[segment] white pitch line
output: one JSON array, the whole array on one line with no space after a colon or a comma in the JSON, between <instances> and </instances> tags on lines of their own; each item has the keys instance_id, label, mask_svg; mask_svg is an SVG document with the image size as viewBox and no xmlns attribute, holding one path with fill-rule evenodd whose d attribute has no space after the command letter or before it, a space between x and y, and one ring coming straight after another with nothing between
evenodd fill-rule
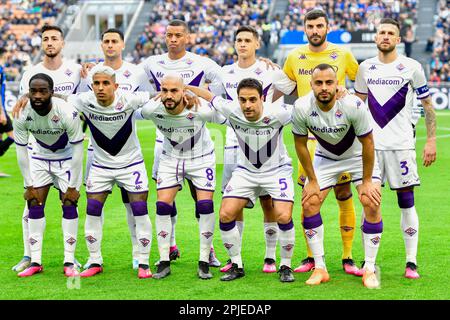
<instances>
[{"instance_id":1,"label":"white pitch line","mask_svg":"<svg viewBox=\"0 0 450 320\"><path fill-rule=\"evenodd\" d=\"M446 134L448 135L437 135L436 138L438 139L442 138L446 138L450 137L450 134ZM418 137L417 140L425 140L428 138L426 137Z\"/></svg>"}]
</instances>

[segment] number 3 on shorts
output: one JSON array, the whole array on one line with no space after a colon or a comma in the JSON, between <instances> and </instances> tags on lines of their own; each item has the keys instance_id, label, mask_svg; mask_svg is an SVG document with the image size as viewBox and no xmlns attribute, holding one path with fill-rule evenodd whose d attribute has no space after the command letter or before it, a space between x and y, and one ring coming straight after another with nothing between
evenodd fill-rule
<instances>
[{"instance_id":1,"label":"number 3 on shorts","mask_svg":"<svg viewBox=\"0 0 450 320\"><path fill-rule=\"evenodd\" d=\"M400 168L406 170L400 174L403 176L405 175L408 174L409 170L409 169L407 165L407 161L401 161L400 164Z\"/></svg>"}]
</instances>

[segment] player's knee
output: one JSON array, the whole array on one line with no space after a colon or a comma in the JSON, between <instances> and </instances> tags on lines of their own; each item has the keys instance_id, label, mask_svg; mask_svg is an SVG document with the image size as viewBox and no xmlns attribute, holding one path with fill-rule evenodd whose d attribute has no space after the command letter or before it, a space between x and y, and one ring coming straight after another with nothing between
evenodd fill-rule
<instances>
[{"instance_id":1,"label":"player's knee","mask_svg":"<svg viewBox=\"0 0 450 320\"><path fill-rule=\"evenodd\" d=\"M78 218L78 212L76 206L74 205L69 201L64 201L64 205L62 207L63 213L63 217L64 219L68 219L70 220ZM66 204L66 202L69 202L69 204Z\"/></svg>"},{"instance_id":2,"label":"player's knee","mask_svg":"<svg viewBox=\"0 0 450 320\"><path fill-rule=\"evenodd\" d=\"M165 202L161 201L157 201L156 204L156 214L160 216L164 216L171 215L173 211L173 206Z\"/></svg>"},{"instance_id":3,"label":"player's knee","mask_svg":"<svg viewBox=\"0 0 450 320\"><path fill-rule=\"evenodd\" d=\"M306 202L302 204L303 209L306 215L309 213L316 213L320 208L320 199L316 196L312 196L314 197L309 198Z\"/></svg>"},{"instance_id":4,"label":"player's knee","mask_svg":"<svg viewBox=\"0 0 450 320\"><path fill-rule=\"evenodd\" d=\"M231 210L227 207L222 206L219 213L220 221L221 222L228 223L236 220L235 214L233 214Z\"/></svg>"},{"instance_id":5,"label":"player's knee","mask_svg":"<svg viewBox=\"0 0 450 320\"><path fill-rule=\"evenodd\" d=\"M148 214L147 202L145 201L138 201L136 202L131 202L130 204L133 215L134 216L143 216Z\"/></svg>"},{"instance_id":6,"label":"player's knee","mask_svg":"<svg viewBox=\"0 0 450 320\"><path fill-rule=\"evenodd\" d=\"M44 210L45 205L30 205L29 208L28 218L31 219L39 219L44 218L45 215Z\"/></svg>"},{"instance_id":7,"label":"player's knee","mask_svg":"<svg viewBox=\"0 0 450 320\"><path fill-rule=\"evenodd\" d=\"M100 217L102 213L103 207L104 204L101 202L97 200L93 199L88 199L87 202L87 215L95 216Z\"/></svg>"},{"instance_id":8,"label":"player's knee","mask_svg":"<svg viewBox=\"0 0 450 320\"><path fill-rule=\"evenodd\" d=\"M287 224L291 222L292 220L292 214L288 212L283 213L279 214L277 220L278 224Z\"/></svg>"},{"instance_id":9,"label":"player's knee","mask_svg":"<svg viewBox=\"0 0 450 320\"><path fill-rule=\"evenodd\" d=\"M214 213L214 204L212 200L200 200L196 202L196 212L200 215L209 214Z\"/></svg>"},{"instance_id":10,"label":"player's knee","mask_svg":"<svg viewBox=\"0 0 450 320\"><path fill-rule=\"evenodd\" d=\"M410 190L405 190L399 191L397 192L397 196L398 204L400 208L405 209L410 208L414 206L414 193L412 189L408 189Z\"/></svg>"}]
</instances>

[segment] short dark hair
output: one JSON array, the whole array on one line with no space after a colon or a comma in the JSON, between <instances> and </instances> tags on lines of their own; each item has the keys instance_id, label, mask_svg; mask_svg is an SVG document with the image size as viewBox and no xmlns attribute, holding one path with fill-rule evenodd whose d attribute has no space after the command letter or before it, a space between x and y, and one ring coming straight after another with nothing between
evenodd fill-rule
<instances>
[{"instance_id":1,"label":"short dark hair","mask_svg":"<svg viewBox=\"0 0 450 320\"><path fill-rule=\"evenodd\" d=\"M44 33L44 32L52 30L56 30L56 31L60 32L62 38L64 38L64 34L61 28L57 26L53 25L44 25L41 29L41 38Z\"/></svg>"},{"instance_id":2,"label":"short dark hair","mask_svg":"<svg viewBox=\"0 0 450 320\"><path fill-rule=\"evenodd\" d=\"M383 18L381 19L379 24L381 25L382 24L390 24L395 25L398 29L400 32L400 26L399 22L394 19L390 18Z\"/></svg>"},{"instance_id":3,"label":"short dark hair","mask_svg":"<svg viewBox=\"0 0 450 320\"><path fill-rule=\"evenodd\" d=\"M237 90L238 96L240 91L243 88L248 88L255 89L257 90L260 97L262 97L263 93L263 90L261 82L259 80L252 78L246 78L242 80L241 80L238 85Z\"/></svg>"},{"instance_id":4,"label":"short dark hair","mask_svg":"<svg viewBox=\"0 0 450 320\"><path fill-rule=\"evenodd\" d=\"M124 35L122 31L116 28L110 28L108 29L102 33L101 38L103 40L104 35L108 33L115 33L119 34L120 37L123 42L124 40Z\"/></svg>"},{"instance_id":5,"label":"short dark hair","mask_svg":"<svg viewBox=\"0 0 450 320\"><path fill-rule=\"evenodd\" d=\"M33 75L29 81L29 86L31 86L31 82L34 80L39 79L46 81L48 83L49 87L49 88L52 92L54 88L54 83L52 78L48 75L43 73L38 73L34 75Z\"/></svg>"},{"instance_id":6,"label":"short dark hair","mask_svg":"<svg viewBox=\"0 0 450 320\"><path fill-rule=\"evenodd\" d=\"M173 19L175 20L171 20L168 24L168 26L176 26L174 27L180 26L184 27L185 31L188 33L189 33L189 29L187 23L185 21L178 19Z\"/></svg>"},{"instance_id":7,"label":"short dark hair","mask_svg":"<svg viewBox=\"0 0 450 320\"><path fill-rule=\"evenodd\" d=\"M240 32L248 32L252 33L255 38L258 39L259 39L259 35L257 31L254 27L246 25L241 25L237 30L235 33L235 40L237 36Z\"/></svg>"},{"instance_id":8,"label":"short dark hair","mask_svg":"<svg viewBox=\"0 0 450 320\"><path fill-rule=\"evenodd\" d=\"M335 74L337 73L337 67L334 66L326 63L322 63L313 68L312 73L314 73L314 71L318 69L318 70L323 71L328 69L332 69Z\"/></svg>"},{"instance_id":9,"label":"short dark hair","mask_svg":"<svg viewBox=\"0 0 450 320\"><path fill-rule=\"evenodd\" d=\"M314 9L308 12L307 12L304 18L304 24L306 24L306 21L310 20L314 20L322 17L325 19L327 26L329 23L328 17L327 14L322 10L318 9Z\"/></svg>"}]
</instances>

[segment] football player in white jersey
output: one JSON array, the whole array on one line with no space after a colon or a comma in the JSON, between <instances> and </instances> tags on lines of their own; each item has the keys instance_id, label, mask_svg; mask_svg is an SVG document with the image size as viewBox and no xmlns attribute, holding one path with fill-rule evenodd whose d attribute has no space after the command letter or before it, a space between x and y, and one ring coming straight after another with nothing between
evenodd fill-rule
<instances>
[{"instance_id":1,"label":"football player in white jersey","mask_svg":"<svg viewBox=\"0 0 450 320\"><path fill-rule=\"evenodd\" d=\"M42 43L41 48L44 54L43 61L36 65L31 67L25 71L20 82L20 87L19 92L22 97L17 103L17 106L25 106L28 102L28 97L23 96L28 93L29 85L29 81L34 74L41 73L47 74L52 78L54 85L54 92L58 94L67 95L77 92L80 84L80 79L81 66L72 61L62 58L62 50L64 46L64 36L62 30L56 26L44 25L41 30ZM18 272L22 271L30 265L30 247L28 241L28 209L26 205L22 217L23 238L24 248L24 256L21 261L11 269ZM32 149L33 136L30 136L30 143L29 148ZM17 116L14 112L13 116Z\"/></svg>"},{"instance_id":2,"label":"football player in white jersey","mask_svg":"<svg viewBox=\"0 0 450 320\"><path fill-rule=\"evenodd\" d=\"M423 152L423 165L428 168L436 159L436 124L435 115L424 72L419 62L397 53L396 45L400 43L399 26L398 22L392 19L387 18L380 21L375 40L378 50L378 56L362 62L356 78L355 87L358 96L367 101L373 120L375 147L382 175L383 183L387 181L391 189L396 191L398 202L401 212L401 225L406 251L406 262L405 277L413 279L420 277L417 271L417 256L419 225L418 217L414 203L414 187L420 185L416 162L415 135L414 127L416 120L412 114L414 103L414 91L424 108L427 133L427 138Z\"/></svg>"},{"instance_id":3,"label":"football player in white jersey","mask_svg":"<svg viewBox=\"0 0 450 320\"><path fill-rule=\"evenodd\" d=\"M85 227L85 238L90 256L88 262L89 268L80 273L80 277L91 277L103 271L103 260L101 252L102 230L102 213L104 204L108 195L115 184L126 189L136 224L136 234L138 241L138 278L150 278L152 274L149 265L149 258L152 236L151 232L152 226L148 214L147 204L148 188L148 178L135 126L134 112L149 100L149 93L145 92L123 93L117 93L118 84L114 81L116 72L109 66L98 65L91 70L93 77L92 87L94 92L83 93L69 98L76 108L82 113L90 128L94 153L92 165L86 182L87 204L87 213Z\"/></svg>"},{"instance_id":4,"label":"football player in white jersey","mask_svg":"<svg viewBox=\"0 0 450 320\"><path fill-rule=\"evenodd\" d=\"M144 91L142 92L149 92L154 96L154 91L143 69L133 64L124 61L122 57L122 52L125 47L123 34L120 30L112 28L103 32L102 37L101 47L104 54L104 62L97 64L111 67L115 71L116 79L118 86L117 93ZM133 269L138 269L138 241L136 237L136 225L133 213L129 201L127 192L121 187L122 200L126 208L127 214L127 220L130 232L132 244L132 261ZM86 78L82 80L81 85L80 92L92 91L92 73L90 72ZM87 177L92 163L93 155L93 148L91 143L88 148L87 156L85 177ZM83 267L88 269L88 264Z\"/></svg>"},{"instance_id":5,"label":"football player in white jersey","mask_svg":"<svg viewBox=\"0 0 450 320\"><path fill-rule=\"evenodd\" d=\"M358 192L360 201L364 209L365 217L362 230L365 241L365 264L363 272L363 285L369 288L379 288L379 280L375 271L375 261L379 246L383 226L380 213L381 191L380 174L376 161L369 110L357 96L347 96L340 100L336 99L337 78L335 68L328 64L320 64L313 69L311 81L312 92L296 101L292 118L293 130L297 155L307 173L307 179L302 196L302 205L304 212L303 224L307 240L314 257L315 269L310 278L305 283L309 285L317 285L330 279L325 265L323 244L324 232L320 210L322 203L343 172L349 172ZM308 130L315 136L318 142L313 164L307 147L308 135Z\"/></svg>"},{"instance_id":6,"label":"football player in white jersey","mask_svg":"<svg viewBox=\"0 0 450 320\"><path fill-rule=\"evenodd\" d=\"M256 51L260 46L258 31L250 26L240 26L235 34L235 49L239 60L233 64L222 67L222 77L227 99L238 102L238 98L236 89L240 81L246 78L254 78L262 82L263 88L263 99L268 102L272 103L275 91L274 82L282 83L279 78L283 76L284 72L278 68L275 69L267 68L267 63L256 58ZM276 272L276 247L278 235L278 230L275 213L272 206L272 198L266 193L259 196L264 215L264 233L266 244L263 271L269 273ZM226 134L226 142L224 150L224 163L222 181L222 193L230 180L234 169L238 166L237 162L239 145L235 134L232 128L228 127ZM236 224L242 240L243 228L243 211L238 214L236 220ZM282 90L288 94L294 90L296 83L287 78L288 87ZM230 259L225 266L219 270L226 272L233 266ZM278 104L282 103L283 99L277 99Z\"/></svg>"},{"instance_id":7,"label":"football player in white jersey","mask_svg":"<svg viewBox=\"0 0 450 320\"><path fill-rule=\"evenodd\" d=\"M283 127L291 122L292 106L281 104L272 106L272 102L263 103L264 91L260 80L252 78L246 78L239 82L237 89L238 101L229 101L214 95L206 90L189 86L187 88L210 102L214 108L228 120L235 134L239 148L238 159L238 164L225 188L220 211L220 228L223 243L231 259L232 266L220 280L225 281L231 281L244 276L244 272L241 254L241 244L242 240L236 222L236 218L246 206L252 207L261 193L269 195L273 208L273 214L279 230L280 254L280 282L294 282L293 272L291 268L291 259L295 242L295 231L292 219L292 211L294 200L294 186L292 176L292 165L283 142Z\"/></svg>"},{"instance_id":8,"label":"football player in white jersey","mask_svg":"<svg viewBox=\"0 0 450 320\"><path fill-rule=\"evenodd\" d=\"M226 119L217 116L211 107L202 108L198 111L188 110L186 106L185 93L183 79L178 73L165 75L161 82L161 101L151 101L142 108L141 113L143 118L152 120L163 135L163 149L158 167L157 184L156 225L156 231L160 256L157 272L152 277L156 279L164 278L170 274L170 252L172 225L171 214L173 210L173 204L178 191L182 189L182 184L185 178L190 180L196 191L196 211L199 215L199 224L200 250L198 266L198 276L202 279L211 279L212 275L209 269L210 251L213 239L215 220L213 198L216 180L214 144L206 127L206 122L225 123Z\"/></svg>"},{"instance_id":9,"label":"football player in white jersey","mask_svg":"<svg viewBox=\"0 0 450 320\"><path fill-rule=\"evenodd\" d=\"M69 277L78 276L78 272L74 266L74 254L77 240L78 220L77 203L82 176L83 144L82 146L83 136L79 113L69 104L60 98L52 98L53 90L53 79L48 75L39 72L30 78L29 85L29 92L30 100L20 117L14 123L14 132L19 166L24 179L26 191L24 195L29 211L28 218L31 265L17 275L21 277L27 277L43 271L42 260L42 246L45 227L45 216L44 211L46 199L51 185L55 186L60 192L63 215L62 224L64 247L64 274ZM29 140L29 133L35 137L35 144L30 158L27 149Z\"/></svg>"},{"instance_id":10,"label":"football player in white jersey","mask_svg":"<svg viewBox=\"0 0 450 320\"><path fill-rule=\"evenodd\" d=\"M186 51L186 46L189 42L190 36L187 24L181 20L171 20L166 28L165 39L168 50L165 54L150 56L138 65L143 67L150 81L157 92L161 91L161 82L163 77L168 74L177 73L183 78L185 84L197 86L208 86L211 91L217 95L223 95L225 92L222 83L220 66L215 62L209 58ZM171 235L170 260L176 260L180 255L176 242L175 231L175 227L177 220L177 211L175 203L171 215L173 229ZM152 177L156 182L157 178L156 168L158 168L159 160L162 151L163 135L157 130L157 134L154 152L154 161L152 173ZM211 247L210 260L210 266L219 267L220 263L216 257L213 247ZM191 194L195 201L196 193L188 179ZM199 219L199 212L196 212L197 219Z\"/></svg>"}]
</instances>

